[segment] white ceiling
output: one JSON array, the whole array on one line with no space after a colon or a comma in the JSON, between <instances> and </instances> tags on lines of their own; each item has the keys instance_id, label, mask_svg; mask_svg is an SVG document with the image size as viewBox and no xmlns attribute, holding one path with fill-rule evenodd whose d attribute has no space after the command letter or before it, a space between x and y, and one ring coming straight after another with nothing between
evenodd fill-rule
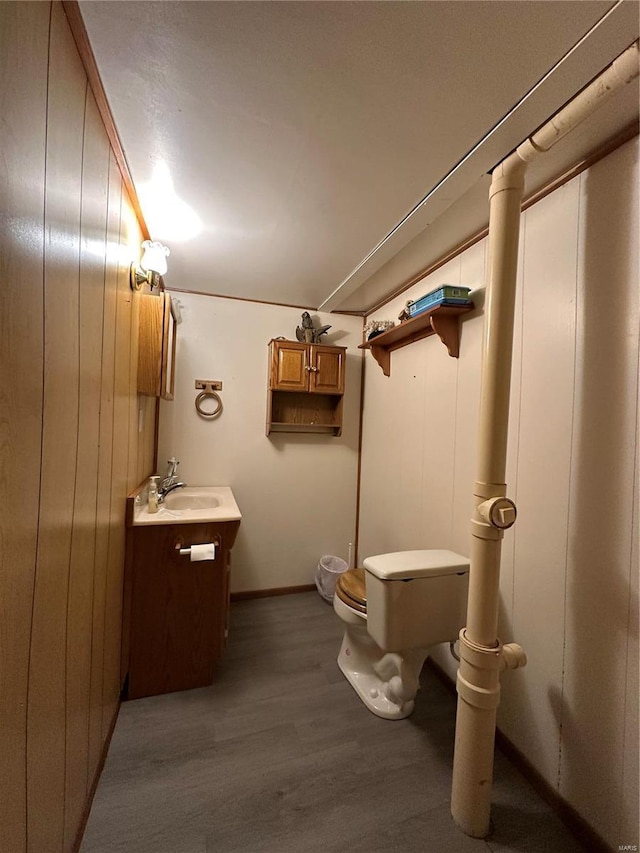
<instances>
[{"instance_id":1,"label":"white ceiling","mask_svg":"<svg viewBox=\"0 0 640 853\"><path fill-rule=\"evenodd\" d=\"M468 236L469 220L484 217L484 204L476 186L484 174L638 36L638 0L600 1L374 2L86 2L81 9L105 89L152 237L170 245L169 271L164 280L168 287L331 310L364 310L401 282L379 273L398 254L412 249L413 266L429 254L425 235L439 230L444 249ZM143 191L160 162L165 164L177 196L197 214L203 226L200 234L184 242L154 219L162 204L145 204ZM594 136L604 138L637 114L637 94L623 98ZM466 192L481 206L472 216L442 215Z\"/></svg>"}]
</instances>

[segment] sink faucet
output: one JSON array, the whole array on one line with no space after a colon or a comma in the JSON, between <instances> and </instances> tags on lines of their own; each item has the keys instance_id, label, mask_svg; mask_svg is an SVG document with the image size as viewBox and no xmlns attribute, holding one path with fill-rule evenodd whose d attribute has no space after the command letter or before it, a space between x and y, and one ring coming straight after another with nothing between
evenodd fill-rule
<instances>
[{"instance_id":1,"label":"sink faucet","mask_svg":"<svg viewBox=\"0 0 640 853\"><path fill-rule=\"evenodd\" d=\"M161 488L158 492L158 504L162 504L169 493L176 489L186 487L187 484L183 482L176 482L164 488Z\"/></svg>"},{"instance_id":2,"label":"sink faucet","mask_svg":"<svg viewBox=\"0 0 640 853\"><path fill-rule=\"evenodd\" d=\"M175 489L185 487L187 483L178 482L177 475L177 469L180 462L175 457L171 457L168 461L168 468L167 473L160 483L158 490L158 503L162 503L168 494Z\"/></svg>"}]
</instances>

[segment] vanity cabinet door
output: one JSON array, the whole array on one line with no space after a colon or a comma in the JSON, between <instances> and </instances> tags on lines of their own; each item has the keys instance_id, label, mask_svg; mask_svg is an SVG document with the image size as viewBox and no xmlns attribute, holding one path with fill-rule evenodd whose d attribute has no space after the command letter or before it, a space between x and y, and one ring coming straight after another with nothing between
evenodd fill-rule
<instances>
[{"instance_id":1,"label":"vanity cabinet door","mask_svg":"<svg viewBox=\"0 0 640 853\"><path fill-rule=\"evenodd\" d=\"M227 620L228 600L227 554L224 548L217 546L215 560L191 562L189 555L180 555L178 548L220 540L209 524L142 526L133 529L132 586L128 697L132 699L212 684L215 664L221 657Z\"/></svg>"}]
</instances>

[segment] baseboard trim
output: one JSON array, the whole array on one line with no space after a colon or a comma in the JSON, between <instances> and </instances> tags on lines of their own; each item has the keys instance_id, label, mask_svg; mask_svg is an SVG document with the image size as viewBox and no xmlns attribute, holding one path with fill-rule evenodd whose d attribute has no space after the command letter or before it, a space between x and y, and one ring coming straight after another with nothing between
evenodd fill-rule
<instances>
[{"instance_id":1,"label":"baseboard trim","mask_svg":"<svg viewBox=\"0 0 640 853\"><path fill-rule=\"evenodd\" d=\"M615 853L612 849L602 838L572 806L552 787L527 758L498 727L495 736L496 745L507 758L513 762L522 774L546 803L551 807L554 812L576 839L581 844L592 853ZM428 658L426 663L452 693L456 693L455 684L448 674L435 662Z\"/></svg>"},{"instance_id":2,"label":"baseboard trim","mask_svg":"<svg viewBox=\"0 0 640 853\"><path fill-rule=\"evenodd\" d=\"M316 590L315 584L302 585L258 590L231 592L230 597L231 601L235 601L255 599L267 597L294 594Z\"/></svg>"},{"instance_id":3,"label":"baseboard trim","mask_svg":"<svg viewBox=\"0 0 640 853\"><path fill-rule=\"evenodd\" d=\"M548 803L559 818L581 844L592 853L613 853L613 850L584 819L541 775L525 756L500 729L496 729L496 745L518 768L542 798Z\"/></svg>"},{"instance_id":4,"label":"baseboard trim","mask_svg":"<svg viewBox=\"0 0 640 853\"><path fill-rule=\"evenodd\" d=\"M121 706L121 701L119 700L104 743L102 752L85 805L82 817L72 849L73 853L79 853L88 820L96 791L102 773Z\"/></svg>"}]
</instances>

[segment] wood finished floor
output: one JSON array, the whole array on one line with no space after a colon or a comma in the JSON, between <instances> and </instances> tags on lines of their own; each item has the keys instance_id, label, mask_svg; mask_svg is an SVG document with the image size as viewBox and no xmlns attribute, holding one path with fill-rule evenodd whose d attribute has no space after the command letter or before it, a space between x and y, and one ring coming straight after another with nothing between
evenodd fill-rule
<instances>
[{"instance_id":1,"label":"wood finished floor","mask_svg":"<svg viewBox=\"0 0 640 853\"><path fill-rule=\"evenodd\" d=\"M229 646L212 687L123 703L80 853L355 853L392 852L415 853L508 853L572 853L583 850L508 760L497 751L492 815L494 831L488 840L472 840L460 832L450 817L449 804L456 700L429 668L425 668L414 714L405 721L386 721L373 716L362 704L337 667L336 660L342 633L341 624L331 608L315 592L233 603Z\"/></svg>"}]
</instances>

